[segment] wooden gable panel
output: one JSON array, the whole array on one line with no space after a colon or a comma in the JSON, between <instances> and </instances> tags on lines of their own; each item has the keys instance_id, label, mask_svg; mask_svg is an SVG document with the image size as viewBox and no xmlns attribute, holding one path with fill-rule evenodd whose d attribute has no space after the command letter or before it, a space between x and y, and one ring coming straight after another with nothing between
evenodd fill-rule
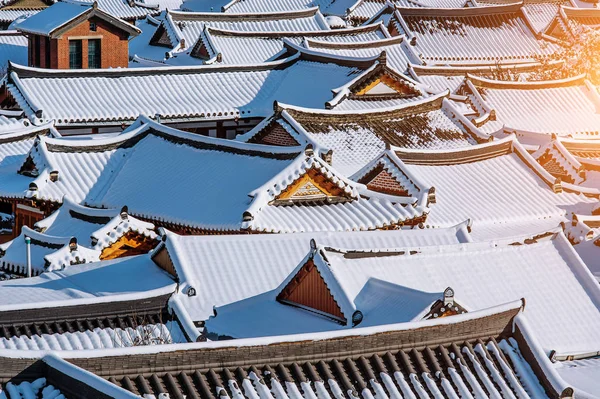
<instances>
[{"instance_id":1,"label":"wooden gable panel","mask_svg":"<svg viewBox=\"0 0 600 399\"><path fill-rule=\"evenodd\" d=\"M158 244L157 240L145 236L136 232L130 231L124 235L114 243L103 250L100 256L100 260L108 260L128 256L138 255L147 253L151 250Z\"/></svg>"},{"instance_id":2,"label":"wooden gable panel","mask_svg":"<svg viewBox=\"0 0 600 399\"><path fill-rule=\"evenodd\" d=\"M349 199L347 193L320 172L313 168L309 170L279 194L274 201L274 205L299 202L329 201L338 202Z\"/></svg>"},{"instance_id":3,"label":"wooden gable panel","mask_svg":"<svg viewBox=\"0 0 600 399\"><path fill-rule=\"evenodd\" d=\"M354 94L357 96L382 96L389 95L412 96L416 96L420 94L406 82L403 81L384 72L383 72L358 89Z\"/></svg>"},{"instance_id":4,"label":"wooden gable panel","mask_svg":"<svg viewBox=\"0 0 600 399\"><path fill-rule=\"evenodd\" d=\"M346 321L340 307L335 300L331 292L311 259L302 267L296 275L277 297L278 301L310 309L329 315L335 319Z\"/></svg>"},{"instance_id":5,"label":"wooden gable panel","mask_svg":"<svg viewBox=\"0 0 600 399\"><path fill-rule=\"evenodd\" d=\"M281 146L299 146L300 144L291 136L289 132L282 127L279 123L273 123L267 127L263 133L257 138L256 142L261 144Z\"/></svg>"}]
</instances>

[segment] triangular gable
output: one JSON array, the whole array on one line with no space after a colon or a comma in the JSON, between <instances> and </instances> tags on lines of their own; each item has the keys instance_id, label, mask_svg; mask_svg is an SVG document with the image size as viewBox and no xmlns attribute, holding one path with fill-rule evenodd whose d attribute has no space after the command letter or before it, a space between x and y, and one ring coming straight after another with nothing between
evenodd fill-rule
<instances>
[{"instance_id":1,"label":"triangular gable","mask_svg":"<svg viewBox=\"0 0 600 399\"><path fill-rule=\"evenodd\" d=\"M386 98L408 98L420 96L422 93L415 86L415 85L406 78L395 72L384 65L380 65L371 72L356 82L350 87L351 97L360 98L369 98L373 99Z\"/></svg>"},{"instance_id":2,"label":"triangular gable","mask_svg":"<svg viewBox=\"0 0 600 399\"><path fill-rule=\"evenodd\" d=\"M290 184L278 195L274 199L270 204L277 205L308 204L325 203L336 203L354 200L348 192L342 188L322 171L312 166Z\"/></svg>"},{"instance_id":3,"label":"triangular gable","mask_svg":"<svg viewBox=\"0 0 600 399\"><path fill-rule=\"evenodd\" d=\"M364 168L355 175L354 179L360 183L366 185L369 190L386 194L398 196L418 196L422 188L417 185L410 177L391 160L387 157L387 153L377 161L372 163Z\"/></svg>"},{"instance_id":4,"label":"triangular gable","mask_svg":"<svg viewBox=\"0 0 600 399\"><path fill-rule=\"evenodd\" d=\"M333 295L315 264L312 258L309 258L277 296L277 301L294 306L296 306L325 315L345 324L346 320L340 306L336 301Z\"/></svg>"},{"instance_id":5,"label":"triangular gable","mask_svg":"<svg viewBox=\"0 0 600 399\"><path fill-rule=\"evenodd\" d=\"M265 127L251 137L247 142L259 144L281 146L299 146L300 144L289 132L282 124L282 121L275 118L273 118Z\"/></svg>"},{"instance_id":6,"label":"triangular gable","mask_svg":"<svg viewBox=\"0 0 600 399\"><path fill-rule=\"evenodd\" d=\"M154 33L150 40L150 45L171 48L175 47L176 44L172 43L167 31L165 27L163 21L159 26Z\"/></svg>"}]
</instances>

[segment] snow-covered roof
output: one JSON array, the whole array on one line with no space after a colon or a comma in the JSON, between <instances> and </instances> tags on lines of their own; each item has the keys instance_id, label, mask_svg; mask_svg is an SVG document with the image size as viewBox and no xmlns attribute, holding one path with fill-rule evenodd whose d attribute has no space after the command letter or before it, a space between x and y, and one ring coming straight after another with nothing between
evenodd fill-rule
<instances>
[{"instance_id":1,"label":"snow-covered roof","mask_svg":"<svg viewBox=\"0 0 600 399\"><path fill-rule=\"evenodd\" d=\"M135 120L139 114L153 117L159 115L163 121L197 121L209 118L218 119L230 119L271 115L274 100L296 105L315 108L324 107L326 102L332 99L332 89L342 86L375 63L374 59L357 60L350 64L333 56L314 58L310 62L301 52L284 60L252 66L219 66L86 70L47 70L11 65L9 69L8 88L12 96L31 120L54 120L57 126L96 124L108 124L117 125Z\"/></svg>"},{"instance_id":2,"label":"snow-covered roof","mask_svg":"<svg viewBox=\"0 0 600 399\"><path fill-rule=\"evenodd\" d=\"M36 10L28 9L4 9L0 8L0 22L6 24L11 24L13 23L21 18L26 18L39 12L41 10L35 9ZM8 29L12 29L12 27Z\"/></svg>"},{"instance_id":3,"label":"snow-covered roof","mask_svg":"<svg viewBox=\"0 0 600 399\"><path fill-rule=\"evenodd\" d=\"M471 311L484 309L521 298L525 299L528 323L546 353L555 350L560 352L598 350L600 319L600 288L565 236L561 232L527 244L511 245L510 241L462 244L436 247L390 248L386 251L356 251L348 249L335 249L320 245L310 255L329 291L345 314L360 310L363 315L362 326L411 321L438 299L447 287L452 287L457 302ZM209 330L234 336L245 337L285 334L296 329L306 332L323 329L352 328L352 324L343 326L307 311L279 303L274 298L281 290L277 289L266 294L217 309L217 315L206 324ZM544 273L539 272L539 264L544 264Z\"/></svg>"},{"instance_id":4,"label":"snow-covered roof","mask_svg":"<svg viewBox=\"0 0 600 399\"><path fill-rule=\"evenodd\" d=\"M431 227L450 226L467 219L472 219L474 236L478 239L488 239L519 234L533 234L553 229L561 223L569 220L571 211L589 215L597 200L575 192L565 192L553 176L541 167L513 136L504 139L460 149L444 150L420 150L398 149L384 153L381 159L376 160L351 177L368 185L368 172L379 167L380 162L385 162L394 175L411 177L408 179L397 179L399 185L409 190L420 185L425 191L431 187L435 188L435 203L430 205L426 225Z\"/></svg>"},{"instance_id":5,"label":"snow-covered roof","mask_svg":"<svg viewBox=\"0 0 600 399\"><path fill-rule=\"evenodd\" d=\"M276 288L306 254L310 246L310 240L314 239L321 244L362 249L380 249L393 247L441 245L469 242L466 222L450 228L427 230L375 231L369 232L303 233L283 235L180 236L166 231L166 246L180 282L179 299L193 320L207 320L213 313L213 306L222 306L261 294ZM187 296L188 290L193 287L197 296Z\"/></svg>"},{"instance_id":6,"label":"snow-covered roof","mask_svg":"<svg viewBox=\"0 0 600 399\"><path fill-rule=\"evenodd\" d=\"M176 285L172 279L152 262L149 255L142 255L113 260L81 265L63 270L44 273L39 276L30 278L9 280L0 282L0 311L17 310L80 305L133 300L148 298L164 295L174 292Z\"/></svg>"},{"instance_id":7,"label":"snow-covered roof","mask_svg":"<svg viewBox=\"0 0 600 399\"><path fill-rule=\"evenodd\" d=\"M58 140L39 138L28 156L37 171L37 177L30 178L26 196L60 202L66 193L73 201L100 208L116 208L127 203L131 214L159 222L186 226L194 229L216 231L241 231L287 232L321 230L336 231L378 228L412 222L423 214L422 198L378 194L340 175L322 159L301 147L286 148L241 143L228 140L205 137L170 128L145 119L141 125L114 138L99 140ZM53 181L49 176L52 171L59 172ZM157 182L161 182L161 190L156 189ZM170 154L166 158L156 154Z\"/></svg>"},{"instance_id":8,"label":"snow-covered roof","mask_svg":"<svg viewBox=\"0 0 600 399\"><path fill-rule=\"evenodd\" d=\"M537 61L535 56L550 56L560 48L557 44L537 37L522 10L522 2L508 5L446 9L424 8L399 8L390 22L390 30L406 37L415 42L414 49L428 65L463 65L467 64L490 65L509 63L524 63Z\"/></svg>"},{"instance_id":9,"label":"snow-covered roof","mask_svg":"<svg viewBox=\"0 0 600 399\"><path fill-rule=\"evenodd\" d=\"M62 33L73 25L95 16L105 20L133 36L141 33L138 29L117 17L97 8L97 2L87 2L73 1L66 2L60 1L45 9L29 17L15 25L14 28L21 32L33 34L53 37Z\"/></svg>"},{"instance_id":10,"label":"snow-covered roof","mask_svg":"<svg viewBox=\"0 0 600 399\"><path fill-rule=\"evenodd\" d=\"M3 72L1 73L4 74L4 69L8 67L8 61L15 62L21 64L27 64L28 60L28 42L27 37L16 31L0 31L0 68Z\"/></svg>"},{"instance_id":11,"label":"snow-covered roof","mask_svg":"<svg viewBox=\"0 0 600 399\"><path fill-rule=\"evenodd\" d=\"M115 0L61 0L59 1L74 4L91 6L96 1L99 9L115 17L129 21L144 18L148 15L158 15L161 11L158 1L151 0L147 2L143 1Z\"/></svg>"},{"instance_id":12,"label":"snow-covered roof","mask_svg":"<svg viewBox=\"0 0 600 399\"><path fill-rule=\"evenodd\" d=\"M598 355L594 356L591 353L592 356L583 359L568 361L562 361L554 363L554 366L559 375L568 383L577 388L586 392L587 393L596 397L600 397L600 386L597 382L597 376L600 375L600 358Z\"/></svg>"},{"instance_id":13,"label":"snow-covered roof","mask_svg":"<svg viewBox=\"0 0 600 399\"><path fill-rule=\"evenodd\" d=\"M147 321L143 324L130 326L124 325L120 327L98 326L82 331L70 331L33 334L29 336L25 334L6 337L0 337L0 349L10 349L24 351L67 351L121 348L144 345L163 345L187 342L176 321L168 321L161 322Z\"/></svg>"},{"instance_id":14,"label":"snow-covered roof","mask_svg":"<svg viewBox=\"0 0 600 399\"><path fill-rule=\"evenodd\" d=\"M225 30L208 27L203 31L198 41L190 52L191 57L200 57L202 62L209 63L218 62L226 64L242 65L259 63L273 60L285 54L284 41L291 41L298 44L309 38L327 43L357 43L377 41L388 37L388 33L380 23L367 26L340 30L284 32L273 31L267 32L253 32ZM170 63L174 61L180 63L182 55L174 53L174 57L165 62ZM358 56L365 58L378 55L381 51ZM199 53L205 54L202 57Z\"/></svg>"},{"instance_id":15,"label":"snow-covered roof","mask_svg":"<svg viewBox=\"0 0 600 399\"><path fill-rule=\"evenodd\" d=\"M555 134L559 136L570 136L578 138L598 138L600 134L600 96L594 86L582 75L562 80L533 82L506 82L486 79L469 75L466 90L468 95L473 98L475 90L488 107L494 110L496 119L504 124L505 130L517 132L524 143L535 142L537 136Z\"/></svg>"},{"instance_id":16,"label":"snow-covered roof","mask_svg":"<svg viewBox=\"0 0 600 399\"><path fill-rule=\"evenodd\" d=\"M166 34L171 42L173 47L180 46L184 49L192 47L197 42L206 26L218 29L252 32L265 32L326 31L331 29L317 7L312 8L302 9L292 11L267 13L263 12L255 13L226 13L212 12L198 13L179 11L169 11L156 34Z\"/></svg>"},{"instance_id":17,"label":"snow-covered roof","mask_svg":"<svg viewBox=\"0 0 600 399\"><path fill-rule=\"evenodd\" d=\"M332 165L343 174L350 176L378 156L390 145L410 148L443 149L469 146L487 138L463 116L462 119L459 112L447 99L447 92L420 100L405 103L398 106L361 112L330 110L318 110L295 107L279 104L276 113L247 134L237 137L240 141L268 144L282 144L281 128L289 135L288 145L303 145L312 144L319 152L326 153L332 149Z\"/></svg>"},{"instance_id":18,"label":"snow-covered roof","mask_svg":"<svg viewBox=\"0 0 600 399\"><path fill-rule=\"evenodd\" d=\"M308 49L317 52L336 55L341 57L354 58L365 58L378 56L385 51L387 58L387 62L390 67L398 71L406 71L408 64L420 64L421 62L418 56L407 42L404 36L397 36L383 39L360 42L329 42L317 37L307 38L300 44Z\"/></svg>"},{"instance_id":19,"label":"snow-covered roof","mask_svg":"<svg viewBox=\"0 0 600 399\"><path fill-rule=\"evenodd\" d=\"M571 4L567 3L560 7L553 20L547 26L544 33L560 40L571 42L575 41L581 33L585 33L585 29L597 29L600 24L600 10L597 8L583 8L568 6Z\"/></svg>"},{"instance_id":20,"label":"snow-covered roof","mask_svg":"<svg viewBox=\"0 0 600 399\"><path fill-rule=\"evenodd\" d=\"M0 181L0 193L5 198L21 196L23 192L22 189L29 179L28 177L17 174L24 162L35 140L35 137L39 135L47 135L60 136L50 123L40 126L33 126L27 121L21 121L15 122L12 120L6 120L6 124L0 128L1 133L0 136L0 175L4 176ZM0 116L0 120L4 119Z\"/></svg>"}]
</instances>

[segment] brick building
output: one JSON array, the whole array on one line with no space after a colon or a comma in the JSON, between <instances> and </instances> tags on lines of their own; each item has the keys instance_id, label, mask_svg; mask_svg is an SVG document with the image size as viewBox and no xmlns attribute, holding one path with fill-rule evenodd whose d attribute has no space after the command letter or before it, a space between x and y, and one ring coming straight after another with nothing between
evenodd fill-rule
<instances>
[{"instance_id":1,"label":"brick building","mask_svg":"<svg viewBox=\"0 0 600 399\"><path fill-rule=\"evenodd\" d=\"M28 36L28 65L36 67L58 69L77 69L123 67L127 67L129 59L128 48L129 39L141 33L136 27L99 9L96 2L90 6L59 2L20 23L15 28Z\"/></svg>"}]
</instances>

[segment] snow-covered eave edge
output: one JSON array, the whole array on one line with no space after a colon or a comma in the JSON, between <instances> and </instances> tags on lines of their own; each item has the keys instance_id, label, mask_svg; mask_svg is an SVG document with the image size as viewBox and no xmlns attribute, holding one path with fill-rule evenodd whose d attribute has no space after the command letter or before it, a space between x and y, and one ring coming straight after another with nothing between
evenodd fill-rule
<instances>
[{"instance_id":1,"label":"snow-covered eave edge","mask_svg":"<svg viewBox=\"0 0 600 399\"><path fill-rule=\"evenodd\" d=\"M138 135L144 134L151 129L172 137L198 143L215 145L219 147L229 147L233 149L268 154L279 154L300 155L302 151L299 147L287 147L247 143L231 140L199 135L187 132L161 124L144 115L140 115L135 122L140 124L135 128L126 131L116 136L102 139L73 140L57 139L43 137L42 140L45 144L50 144L65 147L94 147L118 144L133 138Z\"/></svg>"},{"instance_id":2,"label":"snow-covered eave edge","mask_svg":"<svg viewBox=\"0 0 600 399\"><path fill-rule=\"evenodd\" d=\"M300 58L297 53L286 58L278 60L256 64L249 65L245 64L207 65L186 65L176 66L168 65L155 68L151 67L137 68L118 68L96 69L92 70L88 69L48 69L25 66L9 61L8 69L10 77L9 84L12 79L14 85L14 78L18 76L18 72L22 71L34 74L40 74L36 78L54 77L54 75L71 77L75 78L80 75L87 76L101 77L115 75L135 75L146 74L151 75L157 72L166 74L176 72L202 72L206 71L249 70L266 70L275 69L284 65L295 61Z\"/></svg>"},{"instance_id":3,"label":"snow-covered eave edge","mask_svg":"<svg viewBox=\"0 0 600 399\"><path fill-rule=\"evenodd\" d=\"M11 358L22 358L37 359L53 353L57 356L64 359L93 358L115 356L166 353L175 351L249 347L284 344L284 343L313 342L335 339L365 336L396 331L404 331L443 325L451 325L483 318L510 311L521 311L525 308L523 299L513 301L485 309L444 318L412 322L401 323L371 327L358 327L351 329L313 333L296 334L290 335L239 339L235 340L172 344L151 346L138 346L126 348L119 348L88 350L58 351L44 351L36 350L26 351L10 349L0 349L0 357Z\"/></svg>"},{"instance_id":4,"label":"snow-covered eave edge","mask_svg":"<svg viewBox=\"0 0 600 399\"><path fill-rule=\"evenodd\" d=\"M491 68L495 69L517 71L526 71L540 67L542 63L537 62L533 63L524 63L502 64L492 66L488 65L484 66L480 65L461 65L453 66L431 65L426 65L410 64L409 67L418 75L448 75L452 76L454 75L465 76L466 74L489 73ZM553 60L548 63L549 66L557 66L565 64L564 60Z\"/></svg>"},{"instance_id":5,"label":"snow-covered eave edge","mask_svg":"<svg viewBox=\"0 0 600 399\"><path fill-rule=\"evenodd\" d=\"M523 337L537 364L549 383L556 392L560 394L567 388L572 388L560 375L554 367L531 328L524 313L520 312L514 319L514 323ZM575 397L579 399L598 399L597 397L575 387Z\"/></svg>"},{"instance_id":6,"label":"snow-covered eave edge","mask_svg":"<svg viewBox=\"0 0 600 399\"><path fill-rule=\"evenodd\" d=\"M139 399L139 396L120 387L90 372L72 364L61 358L54 353L50 352L42 358L42 361L52 368L63 374L68 376L91 387L97 391L107 395L110 397L124 399Z\"/></svg>"},{"instance_id":7,"label":"snow-covered eave edge","mask_svg":"<svg viewBox=\"0 0 600 399\"><path fill-rule=\"evenodd\" d=\"M227 35L234 35L252 37L266 37L277 36L286 37L307 36L307 38L314 36L323 36L327 37L336 36L347 36L359 33L380 30L382 34L390 35L383 27L382 23L374 23L341 29L322 31L316 31L312 30L302 31L270 31L266 32L260 31L241 31L222 28L218 28L207 25L207 29L214 35L222 34ZM391 38L391 36L386 36L386 38ZM3 33L0 30L0 35Z\"/></svg>"},{"instance_id":8,"label":"snow-covered eave edge","mask_svg":"<svg viewBox=\"0 0 600 399\"><path fill-rule=\"evenodd\" d=\"M34 309L57 308L61 307L80 306L90 305L102 303L110 303L137 300L141 300L175 293L177 284L174 282L161 288L140 292L88 297L86 298L68 299L21 304L0 305L0 312Z\"/></svg>"},{"instance_id":9,"label":"snow-covered eave edge","mask_svg":"<svg viewBox=\"0 0 600 399\"><path fill-rule=\"evenodd\" d=\"M496 89L500 90L505 88L508 89L529 89L533 90L538 89L564 87L578 84L585 84L587 74L582 74L562 79L539 81L502 81L490 79L474 75L471 73L467 73L467 78L477 86L484 87L490 89Z\"/></svg>"}]
</instances>

